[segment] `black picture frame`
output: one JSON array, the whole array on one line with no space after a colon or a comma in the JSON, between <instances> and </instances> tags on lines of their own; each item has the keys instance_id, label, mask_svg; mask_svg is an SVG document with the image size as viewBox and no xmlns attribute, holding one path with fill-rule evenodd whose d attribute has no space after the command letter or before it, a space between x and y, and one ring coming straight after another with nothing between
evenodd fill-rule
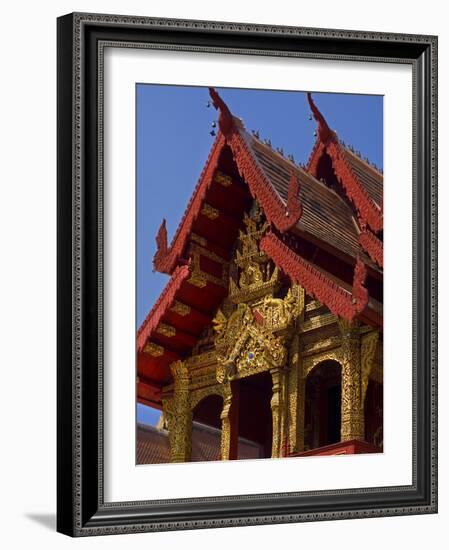
<instances>
[{"instance_id":1,"label":"black picture frame","mask_svg":"<svg viewBox=\"0 0 449 550\"><path fill-rule=\"evenodd\" d=\"M437 37L339 30L303 28L76 13L60 17L57 22L58 36L57 78L58 82L58 164L57 168L58 190L58 287L58 402L57 530L70 536L78 536L275 523L427 513L437 512L437 192ZM307 57L402 63L411 64L413 69L413 229L414 233L413 294L413 482L410 486L225 497L160 501L105 503L103 497L102 460L103 391L102 362L102 249L101 124L98 107L101 101L102 64L101 45L105 41L120 44L165 44L167 48L226 48L228 52L249 51L255 55L301 55Z\"/></svg>"}]
</instances>

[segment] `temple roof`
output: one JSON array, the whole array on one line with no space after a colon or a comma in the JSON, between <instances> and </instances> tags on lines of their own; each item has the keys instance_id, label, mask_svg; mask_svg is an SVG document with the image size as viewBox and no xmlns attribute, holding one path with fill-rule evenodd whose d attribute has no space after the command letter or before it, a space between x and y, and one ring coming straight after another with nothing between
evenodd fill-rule
<instances>
[{"instance_id":1,"label":"temple roof","mask_svg":"<svg viewBox=\"0 0 449 550\"><path fill-rule=\"evenodd\" d=\"M286 158L256 137L245 132L246 139L252 151L265 176L282 200L284 205L287 205L288 191L292 173L296 176L300 184L299 199L302 206L302 214L298 221L290 230L301 235L307 234L312 238L317 239L322 243L340 251L354 258L362 254L367 265L377 270L378 266L360 249L359 240L359 232L355 217L348 203L335 191L311 175L303 168Z\"/></svg>"},{"instance_id":2,"label":"temple roof","mask_svg":"<svg viewBox=\"0 0 449 550\"><path fill-rule=\"evenodd\" d=\"M383 201L383 176L380 171L366 160L361 158L352 150L345 146L344 148L347 161L348 161L352 170L355 174L372 199L381 210Z\"/></svg>"},{"instance_id":3,"label":"temple roof","mask_svg":"<svg viewBox=\"0 0 449 550\"><path fill-rule=\"evenodd\" d=\"M146 464L153 464L166 463L170 462L170 450L167 430L138 423L137 427L136 450L136 463L141 465ZM191 461L196 462L203 461L220 460L220 453L221 431L217 429L198 422L192 422L192 450ZM248 459L261 457L261 451L260 446L253 442L240 438L239 441L239 458L243 458Z\"/></svg>"},{"instance_id":4,"label":"temple roof","mask_svg":"<svg viewBox=\"0 0 449 550\"><path fill-rule=\"evenodd\" d=\"M210 89L212 100L219 113L219 131L185 212L169 246L164 219L156 238L158 248L153 260L154 269L171 275L167 285L138 331L137 338L139 385L138 393L142 403L157 403L159 389L171 379L170 364L189 353L213 318L216 310L229 291L226 268L243 222L243 216L256 198L269 224L269 231L261 242L266 253L290 278L303 286L308 294L327 306L336 316L351 320L356 317L370 324L381 325L383 248L382 241L382 173L340 142L308 95L310 105L318 124L317 139L306 167L297 164L245 129L243 122L233 115L215 90Z\"/></svg>"}]
</instances>

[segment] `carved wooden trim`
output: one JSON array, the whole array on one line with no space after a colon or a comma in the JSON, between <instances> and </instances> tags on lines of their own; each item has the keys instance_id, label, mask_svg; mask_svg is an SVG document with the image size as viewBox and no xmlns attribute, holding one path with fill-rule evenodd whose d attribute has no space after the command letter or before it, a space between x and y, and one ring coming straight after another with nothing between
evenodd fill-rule
<instances>
[{"instance_id":1,"label":"carved wooden trim","mask_svg":"<svg viewBox=\"0 0 449 550\"><path fill-rule=\"evenodd\" d=\"M139 328L137 335L137 347L138 351L142 351L151 335L158 325L162 317L171 306L175 297L183 282L190 276L189 266L181 266L176 268L172 276L155 304Z\"/></svg>"},{"instance_id":2,"label":"carved wooden trim","mask_svg":"<svg viewBox=\"0 0 449 550\"><path fill-rule=\"evenodd\" d=\"M323 352L308 356L302 358L302 375L304 378L308 377L311 372L320 364L326 361L330 361L330 360L338 362L341 366L342 362L342 354L341 347L329 351Z\"/></svg>"},{"instance_id":3,"label":"carved wooden trim","mask_svg":"<svg viewBox=\"0 0 449 550\"><path fill-rule=\"evenodd\" d=\"M380 267L383 267L383 245L382 241L375 236L369 229L366 229L360 233L359 238L359 242L363 249L368 253L372 260L376 262Z\"/></svg>"},{"instance_id":4,"label":"carved wooden trim","mask_svg":"<svg viewBox=\"0 0 449 550\"><path fill-rule=\"evenodd\" d=\"M202 400L212 395L218 395L224 399L226 394L225 385L219 384L216 384L205 387L199 389L191 390L190 395L190 407L192 411Z\"/></svg>"},{"instance_id":5,"label":"carved wooden trim","mask_svg":"<svg viewBox=\"0 0 449 550\"><path fill-rule=\"evenodd\" d=\"M207 192L213 181L218 164L220 154L225 143L225 139L222 133L218 133L198 182L173 239L170 247L168 247L167 233L165 225L165 220L163 220L156 239L158 248L153 260L154 267L157 271L170 274L175 267L178 260L182 255L188 236L191 232L193 223L199 214Z\"/></svg>"},{"instance_id":6,"label":"carved wooden trim","mask_svg":"<svg viewBox=\"0 0 449 550\"><path fill-rule=\"evenodd\" d=\"M352 294L342 288L307 261L294 252L277 237L272 232L261 238L260 246L275 263L296 282L302 286L308 294L314 297L329 308L332 313L347 320L351 320L364 310L368 303L368 293L364 285L366 277L366 268L361 259L357 258L354 274Z\"/></svg>"}]
</instances>

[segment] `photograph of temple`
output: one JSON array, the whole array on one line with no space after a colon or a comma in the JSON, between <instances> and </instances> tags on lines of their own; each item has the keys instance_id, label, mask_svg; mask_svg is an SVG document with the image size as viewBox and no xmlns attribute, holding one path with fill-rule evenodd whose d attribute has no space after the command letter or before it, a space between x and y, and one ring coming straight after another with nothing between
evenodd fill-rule
<instances>
[{"instance_id":1,"label":"photograph of temple","mask_svg":"<svg viewBox=\"0 0 449 550\"><path fill-rule=\"evenodd\" d=\"M155 272L165 274L164 286L137 327L136 346L137 367L136 396L138 410L153 415L154 422L146 422L137 413L136 464L216 460L254 459L383 452L383 370L382 347L383 313L383 172L377 166L339 138L339 128L333 127L314 93L294 92L308 110L314 143L305 154L308 162L300 163L257 132L249 130L221 89L209 88L210 113L214 115L211 150L203 158L199 179L189 201L182 203L183 216L173 213L174 235L169 239L165 212L160 210L158 232L151 237L158 245L151 264ZM151 259L145 250L138 261L151 263ZM195 151L195 140L185 145ZM193 189L193 181L183 183Z\"/></svg>"}]
</instances>

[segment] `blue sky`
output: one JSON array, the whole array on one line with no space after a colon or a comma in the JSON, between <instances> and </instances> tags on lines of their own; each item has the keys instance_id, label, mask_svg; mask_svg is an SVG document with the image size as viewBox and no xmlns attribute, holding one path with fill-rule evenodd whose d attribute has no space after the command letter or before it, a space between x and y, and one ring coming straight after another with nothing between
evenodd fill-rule
<instances>
[{"instance_id":1,"label":"blue sky","mask_svg":"<svg viewBox=\"0 0 449 550\"><path fill-rule=\"evenodd\" d=\"M156 250L155 236L163 217L167 218L169 243L175 231L202 170L214 138L210 134L212 122L217 120L217 113L213 107L206 108L209 97L207 88L142 84L136 86L137 146L137 267L137 296L136 319L137 327L141 324L167 282L168 276L152 272L152 258ZM297 162L306 162L314 143L315 120L309 120L310 109L304 91L292 92L216 88L233 114L241 118L248 130L258 130L262 138L270 139L274 147L282 147L285 154L293 154ZM353 146L378 166L383 168L383 96L323 93L313 93L314 100L332 129L336 131L340 139ZM157 416L146 407L138 406L138 420L153 423Z\"/></svg>"}]
</instances>

